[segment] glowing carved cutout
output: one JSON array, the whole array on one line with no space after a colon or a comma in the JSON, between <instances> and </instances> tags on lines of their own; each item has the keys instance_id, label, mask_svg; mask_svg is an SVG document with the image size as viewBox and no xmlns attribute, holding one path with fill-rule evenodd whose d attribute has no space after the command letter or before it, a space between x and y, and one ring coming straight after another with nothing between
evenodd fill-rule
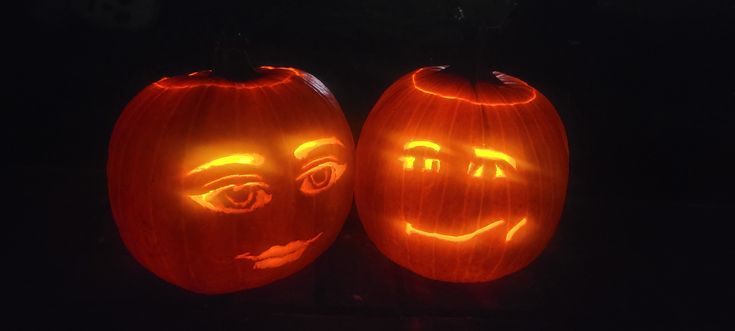
<instances>
[{"instance_id":1,"label":"glowing carved cutout","mask_svg":"<svg viewBox=\"0 0 735 331\"><path fill-rule=\"evenodd\" d=\"M404 156L397 158L402 162L403 166L403 169L406 170L413 169L414 167L414 163L416 158L411 156Z\"/></svg>"},{"instance_id":2,"label":"glowing carved cutout","mask_svg":"<svg viewBox=\"0 0 735 331\"><path fill-rule=\"evenodd\" d=\"M472 176L475 177L482 177L484 170L484 165L481 165L477 166L474 162L470 162L468 166L467 174Z\"/></svg>"},{"instance_id":3,"label":"glowing carved cutout","mask_svg":"<svg viewBox=\"0 0 735 331\"><path fill-rule=\"evenodd\" d=\"M216 159L203 164L188 172L187 175L189 175L203 171L213 167L228 165L233 164L239 164L259 166L263 164L264 160L263 156L259 154L251 153L253 154L235 154Z\"/></svg>"},{"instance_id":4,"label":"glowing carved cutout","mask_svg":"<svg viewBox=\"0 0 735 331\"><path fill-rule=\"evenodd\" d=\"M405 144L404 145L404 151L411 150L418 147L423 147L428 148L436 152L439 152L441 148L440 145L430 141L424 140L418 140L416 141L411 141ZM438 172L440 169L440 160L435 158L424 158L423 163L421 170L424 171L429 171ZM416 157L412 156L403 156L398 158L402 163L404 170L410 170L414 169Z\"/></svg>"},{"instance_id":5,"label":"glowing carved cutout","mask_svg":"<svg viewBox=\"0 0 735 331\"><path fill-rule=\"evenodd\" d=\"M433 142L424 140L421 140L417 141L413 141L409 142L404 145L404 150L409 150L418 147L426 147L438 152L440 151L440 146L437 144Z\"/></svg>"},{"instance_id":6,"label":"glowing carved cutout","mask_svg":"<svg viewBox=\"0 0 735 331\"><path fill-rule=\"evenodd\" d=\"M475 148L474 151L476 157L489 160L502 161L506 162L514 168L517 168L516 160L510 156L504 153L490 149L485 149ZM467 174L478 178L483 176L484 170L484 165L479 165L472 162L468 165ZM504 170L497 164L495 164L495 178L502 178L507 177Z\"/></svg>"},{"instance_id":7,"label":"glowing carved cutout","mask_svg":"<svg viewBox=\"0 0 735 331\"><path fill-rule=\"evenodd\" d=\"M276 268L299 259L310 244L317 240L322 234L321 232L314 237L305 241L299 240L292 241L285 245L276 245L269 248L263 252L257 255L252 255L249 253L240 254L234 257L235 260L240 259L254 261L253 269L261 269Z\"/></svg>"},{"instance_id":8,"label":"glowing carved cutout","mask_svg":"<svg viewBox=\"0 0 735 331\"><path fill-rule=\"evenodd\" d=\"M505 173L496 163L495 167L496 169L495 174L495 178L499 178L506 177Z\"/></svg>"},{"instance_id":9,"label":"glowing carved cutout","mask_svg":"<svg viewBox=\"0 0 735 331\"><path fill-rule=\"evenodd\" d=\"M512 166L513 168L517 168L516 161L514 158L506 154L492 149L488 149L474 148L474 152L476 157L484 159L493 160L500 160L505 162Z\"/></svg>"},{"instance_id":10,"label":"glowing carved cutout","mask_svg":"<svg viewBox=\"0 0 735 331\"><path fill-rule=\"evenodd\" d=\"M510 241L515 233L523 226L525 225L527 221L524 217L521 221L512 228L508 232L506 236L506 242Z\"/></svg>"},{"instance_id":11,"label":"glowing carved cutout","mask_svg":"<svg viewBox=\"0 0 735 331\"><path fill-rule=\"evenodd\" d=\"M405 230L408 235L414 234L413 233L428 237L452 242L462 242L467 241L473 238L478 235L488 231L503 224L505 222L502 220L498 220L474 231L470 233L461 235L449 235L432 232L429 232L414 228L411 223L406 222Z\"/></svg>"},{"instance_id":12,"label":"glowing carved cutout","mask_svg":"<svg viewBox=\"0 0 735 331\"><path fill-rule=\"evenodd\" d=\"M252 174L235 174L224 176L211 181L201 186L208 191L201 194L186 195L198 204L210 210L229 214L246 213L267 205L272 199L272 195L267 191L269 187L260 176ZM264 158L259 154L235 154L219 158L205 163L188 172L186 176L205 171L211 168L237 164L259 166L264 163Z\"/></svg>"},{"instance_id":13,"label":"glowing carved cutout","mask_svg":"<svg viewBox=\"0 0 735 331\"><path fill-rule=\"evenodd\" d=\"M431 171L438 172L440 169L440 160L431 158L428 158L424 159L424 166L422 170L425 171Z\"/></svg>"},{"instance_id":14,"label":"glowing carved cutout","mask_svg":"<svg viewBox=\"0 0 735 331\"><path fill-rule=\"evenodd\" d=\"M346 170L346 164L339 159L336 155L331 155L320 157L310 161L303 165L301 169L308 169L294 179L301 182L300 191L306 195L315 195L331 187L343 174ZM325 146L334 145L344 147L341 141L334 137L311 140L301 144L293 152L295 158L302 160L306 159L311 152L316 149Z\"/></svg>"},{"instance_id":15,"label":"glowing carved cutout","mask_svg":"<svg viewBox=\"0 0 735 331\"><path fill-rule=\"evenodd\" d=\"M305 158L311 151L319 147L327 145L332 145L332 144L340 146L345 146L338 139L334 137L328 138L322 138L306 142L300 145L295 149L293 153L296 158L300 160Z\"/></svg>"},{"instance_id":16,"label":"glowing carved cutout","mask_svg":"<svg viewBox=\"0 0 735 331\"><path fill-rule=\"evenodd\" d=\"M250 212L267 204L272 200L272 195L266 191L268 185L263 182L250 182L240 185L232 184L223 186L205 193L197 195L188 195L188 197L202 206L211 210L230 214ZM241 197L231 197L234 195L240 193Z\"/></svg>"}]
</instances>

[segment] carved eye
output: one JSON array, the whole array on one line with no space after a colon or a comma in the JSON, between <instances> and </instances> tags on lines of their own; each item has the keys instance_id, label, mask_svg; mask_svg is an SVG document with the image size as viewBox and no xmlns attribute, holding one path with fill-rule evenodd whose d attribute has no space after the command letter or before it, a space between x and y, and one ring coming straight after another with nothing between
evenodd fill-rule
<instances>
[{"instance_id":1,"label":"carved eye","mask_svg":"<svg viewBox=\"0 0 735 331\"><path fill-rule=\"evenodd\" d=\"M500 165L496 163L492 172L485 172L485 164L477 164L473 162L470 162L467 170L467 174L473 177L480 178L484 176L490 176L493 178L503 178L507 177L506 172Z\"/></svg>"},{"instance_id":2,"label":"carved eye","mask_svg":"<svg viewBox=\"0 0 735 331\"><path fill-rule=\"evenodd\" d=\"M203 187L207 192L200 194L189 195L188 197L202 206L214 211L226 213L246 213L267 205L273 197L269 191L269 186L257 175L230 175L219 178L204 185Z\"/></svg>"},{"instance_id":3,"label":"carved eye","mask_svg":"<svg viewBox=\"0 0 735 331\"><path fill-rule=\"evenodd\" d=\"M344 146L340 140L335 137L325 137L307 141L301 144L294 150L293 154L296 159L304 161L311 160L305 163L302 167L303 172L296 177L296 182L300 184L299 190L306 195L315 195L327 189L336 183L346 169L346 165L339 156L339 151L344 149ZM321 155L327 156L317 157Z\"/></svg>"},{"instance_id":4,"label":"carved eye","mask_svg":"<svg viewBox=\"0 0 735 331\"><path fill-rule=\"evenodd\" d=\"M323 157L310 162L303 167L308 169L298 176L297 175L296 181L301 182L299 190L306 195L314 195L329 188L334 185L344 172L347 164L339 163L337 159L333 157Z\"/></svg>"},{"instance_id":5,"label":"carved eye","mask_svg":"<svg viewBox=\"0 0 735 331\"><path fill-rule=\"evenodd\" d=\"M468 166L467 174L473 177L480 178L486 176L493 178L503 178L507 177L506 172L508 169L512 170L517 169L517 164L515 159L509 155L499 151L488 148L474 148L474 155L482 161L476 163L471 161ZM486 169L484 163L491 161L494 163L494 167Z\"/></svg>"},{"instance_id":6,"label":"carved eye","mask_svg":"<svg viewBox=\"0 0 735 331\"><path fill-rule=\"evenodd\" d=\"M441 164L440 159L423 156L418 156L419 162L417 162L417 155L406 155L398 158L401 162L404 170L409 171L414 170L418 170L422 172L439 172ZM430 152L434 154L439 152L441 150L441 146L431 141L425 140L411 140L403 146L404 152L418 153L413 151L415 150L422 152Z\"/></svg>"}]
</instances>

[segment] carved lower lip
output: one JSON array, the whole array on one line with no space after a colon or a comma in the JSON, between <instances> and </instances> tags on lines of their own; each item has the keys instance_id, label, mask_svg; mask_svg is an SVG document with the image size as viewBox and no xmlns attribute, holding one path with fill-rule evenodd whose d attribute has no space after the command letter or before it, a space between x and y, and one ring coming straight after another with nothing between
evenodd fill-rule
<instances>
[{"instance_id":1,"label":"carved lower lip","mask_svg":"<svg viewBox=\"0 0 735 331\"><path fill-rule=\"evenodd\" d=\"M504 224L505 220L498 220L474 231L469 233L458 235L450 235L426 231L415 228L411 223L407 222L405 224L405 230L408 235L417 234L423 236L446 241L455 242L464 242L470 240L479 235L492 229ZM506 233L506 242L510 241L515 233L524 225L527 223L526 218L523 218L510 230Z\"/></svg>"},{"instance_id":2,"label":"carved lower lip","mask_svg":"<svg viewBox=\"0 0 735 331\"><path fill-rule=\"evenodd\" d=\"M254 261L253 269L261 269L276 268L299 259L310 244L318 239L322 234L321 232L312 238L305 241L301 240L292 241L284 245L276 245L271 247L256 256L249 253L239 254L233 258L237 260L240 259Z\"/></svg>"}]
</instances>

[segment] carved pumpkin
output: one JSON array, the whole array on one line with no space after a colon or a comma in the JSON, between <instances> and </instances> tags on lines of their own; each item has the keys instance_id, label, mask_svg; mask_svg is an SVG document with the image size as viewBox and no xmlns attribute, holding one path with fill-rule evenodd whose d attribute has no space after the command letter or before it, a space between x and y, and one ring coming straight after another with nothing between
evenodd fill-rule
<instances>
[{"instance_id":1,"label":"carved pumpkin","mask_svg":"<svg viewBox=\"0 0 735 331\"><path fill-rule=\"evenodd\" d=\"M428 278L453 282L481 282L498 278L523 268L539 255L554 233L563 208L568 176L568 151L565 130L552 104L539 92L519 79L495 71L490 78L473 83L443 67L425 67L408 74L390 86L371 111L361 133L357 149L356 202L360 218L368 235L381 252L398 264Z\"/></svg>"},{"instance_id":2,"label":"carved pumpkin","mask_svg":"<svg viewBox=\"0 0 735 331\"><path fill-rule=\"evenodd\" d=\"M184 288L201 293L223 293L260 286L289 275L307 266L334 241L351 206L352 187L353 142L351 132L338 104L327 88L310 74L291 68L260 67L258 77L242 81L225 80L205 71L179 77L165 78L147 87L128 104L116 124L111 138L107 168L111 207L124 243L136 259L159 277Z\"/></svg>"}]
</instances>

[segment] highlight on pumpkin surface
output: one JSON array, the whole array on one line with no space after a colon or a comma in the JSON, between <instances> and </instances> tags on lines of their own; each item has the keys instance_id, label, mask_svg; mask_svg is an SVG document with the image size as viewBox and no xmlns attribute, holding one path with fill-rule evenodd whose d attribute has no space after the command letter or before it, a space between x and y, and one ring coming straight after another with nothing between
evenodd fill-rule
<instances>
[{"instance_id":1,"label":"highlight on pumpkin surface","mask_svg":"<svg viewBox=\"0 0 735 331\"><path fill-rule=\"evenodd\" d=\"M414 227L411 223L407 222L406 221L405 230L408 235L415 234L413 233L423 236L447 241L454 242L462 242L467 241L473 238L478 235L488 231L503 224L504 222L503 220L499 220L489 224L470 233L459 235L451 235L443 234L435 232L430 232L418 229Z\"/></svg>"},{"instance_id":2,"label":"highlight on pumpkin surface","mask_svg":"<svg viewBox=\"0 0 735 331\"><path fill-rule=\"evenodd\" d=\"M279 267L299 259L310 244L317 240L323 233L321 232L312 238L307 240L295 240L290 242L285 245L274 245L256 256L249 253L240 254L234 257L235 260L245 260L254 261L253 269L266 269Z\"/></svg>"},{"instance_id":3,"label":"highlight on pumpkin surface","mask_svg":"<svg viewBox=\"0 0 735 331\"><path fill-rule=\"evenodd\" d=\"M315 195L333 186L342 176L346 170L346 163L341 160L337 155L331 154L324 156L319 156L305 163L302 167L305 171L296 177L296 182L301 182L300 191L306 195ZM294 157L300 160L307 160L312 153L321 147L336 146L344 147L343 143L338 139L334 137L328 137L308 141L301 144L296 148L293 153Z\"/></svg>"},{"instance_id":4,"label":"highlight on pumpkin surface","mask_svg":"<svg viewBox=\"0 0 735 331\"><path fill-rule=\"evenodd\" d=\"M416 76L423 71L432 69L437 70L442 70L446 67L432 67L427 68L422 68L415 71L411 76L411 81L414 88L423 93L449 100L455 100L469 103L475 105L495 107L511 106L527 104L536 99L537 95L536 90L525 84L511 83L503 81L504 84L517 84L526 87L530 92L530 96L527 98L522 100L511 102L483 102L472 100L458 96L439 93L421 86L417 81ZM499 74L499 79L505 75Z\"/></svg>"}]
</instances>

